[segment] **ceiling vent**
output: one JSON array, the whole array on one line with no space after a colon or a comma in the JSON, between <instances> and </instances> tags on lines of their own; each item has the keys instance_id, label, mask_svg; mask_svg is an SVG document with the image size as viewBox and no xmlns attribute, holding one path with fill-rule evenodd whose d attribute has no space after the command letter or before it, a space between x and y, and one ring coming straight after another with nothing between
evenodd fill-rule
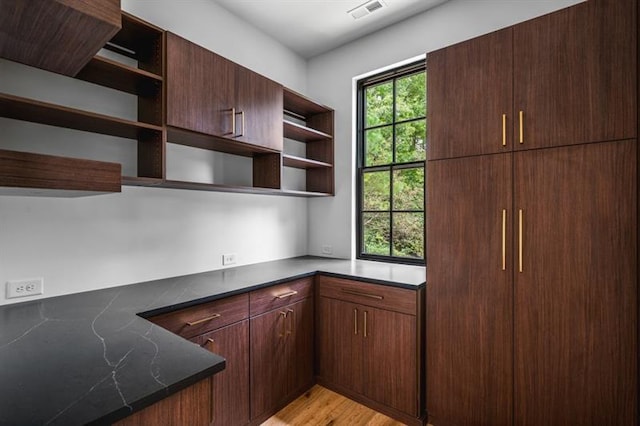
<instances>
[{"instance_id":1,"label":"ceiling vent","mask_svg":"<svg viewBox=\"0 0 640 426\"><path fill-rule=\"evenodd\" d=\"M359 19L385 7L386 5L383 0L371 0L365 3L364 3L357 7L347 12L355 19Z\"/></svg>"}]
</instances>

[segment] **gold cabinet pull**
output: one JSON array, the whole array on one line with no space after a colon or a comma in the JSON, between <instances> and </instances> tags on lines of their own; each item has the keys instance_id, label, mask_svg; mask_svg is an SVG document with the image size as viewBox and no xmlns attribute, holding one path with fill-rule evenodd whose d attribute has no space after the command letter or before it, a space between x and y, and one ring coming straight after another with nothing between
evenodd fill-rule
<instances>
[{"instance_id":1,"label":"gold cabinet pull","mask_svg":"<svg viewBox=\"0 0 640 426\"><path fill-rule=\"evenodd\" d=\"M285 293L278 295L275 296L275 298L282 299L284 299L294 295L298 294L298 291L294 290L292 290Z\"/></svg>"},{"instance_id":2,"label":"gold cabinet pull","mask_svg":"<svg viewBox=\"0 0 640 426\"><path fill-rule=\"evenodd\" d=\"M205 347L209 345L210 344L211 344L215 343L214 339L210 338L208 338L204 343L202 346Z\"/></svg>"},{"instance_id":3,"label":"gold cabinet pull","mask_svg":"<svg viewBox=\"0 0 640 426\"><path fill-rule=\"evenodd\" d=\"M279 337L284 337L286 333L286 324L287 312L283 311L279 311L279 316L282 316L283 320L282 328L282 332L280 333Z\"/></svg>"},{"instance_id":4,"label":"gold cabinet pull","mask_svg":"<svg viewBox=\"0 0 640 426\"><path fill-rule=\"evenodd\" d=\"M228 135L235 136L236 126L236 111L235 107L233 107L225 111L230 111L231 113L231 131L226 133Z\"/></svg>"},{"instance_id":5,"label":"gold cabinet pull","mask_svg":"<svg viewBox=\"0 0 640 426\"><path fill-rule=\"evenodd\" d=\"M291 314L290 323L290 327L286 334L292 334L294 330L293 324L294 322L294 310L290 309L287 309L286 311L286 315L288 318L289 314Z\"/></svg>"},{"instance_id":6,"label":"gold cabinet pull","mask_svg":"<svg viewBox=\"0 0 640 426\"><path fill-rule=\"evenodd\" d=\"M522 144L524 143L523 124L524 120L524 115L523 111L519 111L519 143Z\"/></svg>"},{"instance_id":7,"label":"gold cabinet pull","mask_svg":"<svg viewBox=\"0 0 640 426\"><path fill-rule=\"evenodd\" d=\"M507 213L506 209L503 209L502 212L502 270L505 271L506 269L506 225Z\"/></svg>"},{"instance_id":8,"label":"gold cabinet pull","mask_svg":"<svg viewBox=\"0 0 640 426\"><path fill-rule=\"evenodd\" d=\"M192 326L200 324L211 320L216 319L221 317L221 314L217 314L217 313L208 317L200 319L195 321L185 323L188 325L186 326Z\"/></svg>"},{"instance_id":9,"label":"gold cabinet pull","mask_svg":"<svg viewBox=\"0 0 640 426\"><path fill-rule=\"evenodd\" d=\"M384 298L383 296L372 294L362 292L345 288L342 288L341 291L345 293L375 299L379 300L383 300Z\"/></svg>"},{"instance_id":10,"label":"gold cabinet pull","mask_svg":"<svg viewBox=\"0 0 640 426\"><path fill-rule=\"evenodd\" d=\"M240 112L241 116L241 134L239 135L240 137L244 136L245 132L245 112L243 111Z\"/></svg>"},{"instance_id":11,"label":"gold cabinet pull","mask_svg":"<svg viewBox=\"0 0 640 426\"><path fill-rule=\"evenodd\" d=\"M354 335L357 335L358 333L358 308L354 309Z\"/></svg>"},{"instance_id":12,"label":"gold cabinet pull","mask_svg":"<svg viewBox=\"0 0 640 426\"><path fill-rule=\"evenodd\" d=\"M364 311L364 321L363 330L363 334L365 338L368 336L367 327L367 318L368 312L366 311Z\"/></svg>"},{"instance_id":13,"label":"gold cabinet pull","mask_svg":"<svg viewBox=\"0 0 640 426\"><path fill-rule=\"evenodd\" d=\"M502 146L506 146L507 144L506 130L507 120L507 116L506 114L502 114Z\"/></svg>"},{"instance_id":14,"label":"gold cabinet pull","mask_svg":"<svg viewBox=\"0 0 640 426\"><path fill-rule=\"evenodd\" d=\"M522 273L523 271L523 211L521 208L519 211L519 227L518 231L519 247L518 251L519 251L518 255L519 259L519 272Z\"/></svg>"}]
</instances>

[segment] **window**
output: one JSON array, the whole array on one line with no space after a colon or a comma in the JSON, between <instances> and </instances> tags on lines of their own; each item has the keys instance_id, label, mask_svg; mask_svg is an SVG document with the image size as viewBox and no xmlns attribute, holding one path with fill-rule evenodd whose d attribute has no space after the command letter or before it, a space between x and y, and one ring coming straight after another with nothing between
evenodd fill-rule
<instances>
[{"instance_id":1,"label":"window","mask_svg":"<svg viewBox=\"0 0 640 426\"><path fill-rule=\"evenodd\" d=\"M357 207L357 228L358 258L418 264L425 264L425 181L426 117L426 74L424 61L359 81L358 87L358 104Z\"/></svg>"}]
</instances>

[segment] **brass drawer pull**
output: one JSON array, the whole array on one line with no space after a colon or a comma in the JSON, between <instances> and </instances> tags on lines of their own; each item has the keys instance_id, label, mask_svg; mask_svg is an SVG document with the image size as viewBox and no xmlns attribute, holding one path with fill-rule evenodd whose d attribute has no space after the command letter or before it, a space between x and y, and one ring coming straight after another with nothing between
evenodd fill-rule
<instances>
[{"instance_id":1,"label":"brass drawer pull","mask_svg":"<svg viewBox=\"0 0 640 426\"><path fill-rule=\"evenodd\" d=\"M214 314L214 315L194 321L185 323L189 326L192 326L200 324L211 320L216 319L221 317L221 314Z\"/></svg>"},{"instance_id":2,"label":"brass drawer pull","mask_svg":"<svg viewBox=\"0 0 640 426\"><path fill-rule=\"evenodd\" d=\"M354 309L354 335L357 335L358 333L358 310L356 309Z\"/></svg>"},{"instance_id":3,"label":"brass drawer pull","mask_svg":"<svg viewBox=\"0 0 640 426\"><path fill-rule=\"evenodd\" d=\"M507 116L506 114L502 114L502 146L506 146L507 145L506 130L507 120Z\"/></svg>"},{"instance_id":4,"label":"brass drawer pull","mask_svg":"<svg viewBox=\"0 0 640 426\"><path fill-rule=\"evenodd\" d=\"M357 291L344 288L340 290L345 293L353 295L366 297L378 300L383 300L384 298L383 296L372 294Z\"/></svg>"},{"instance_id":5,"label":"brass drawer pull","mask_svg":"<svg viewBox=\"0 0 640 426\"><path fill-rule=\"evenodd\" d=\"M368 312L366 311L364 311L364 333L363 333L365 338L368 337L367 324L367 320Z\"/></svg>"},{"instance_id":6,"label":"brass drawer pull","mask_svg":"<svg viewBox=\"0 0 640 426\"><path fill-rule=\"evenodd\" d=\"M275 296L275 297L279 299L284 299L292 296L298 294L298 291L294 290L288 292Z\"/></svg>"},{"instance_id":7,"label":"brass drawer pull","mask_svg":"<svg viewBox=\"0 0 640 426\"><path fill-rule=\"evenodd\" d=\"M209 345L210 344L211 344L215 343L214 339L210 338L208 338L202 346L205 347Z\"/></svg>"}]
</instances>

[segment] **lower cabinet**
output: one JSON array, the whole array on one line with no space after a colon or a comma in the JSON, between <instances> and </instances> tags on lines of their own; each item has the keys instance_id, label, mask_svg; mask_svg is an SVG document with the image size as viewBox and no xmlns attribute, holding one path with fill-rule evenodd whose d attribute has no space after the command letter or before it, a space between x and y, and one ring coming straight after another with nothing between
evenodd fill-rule
<instances>
[{"instance_id":1,"label":"lower cabinet","mask_svg":"<svg viewBox=\"0 0 640 426\"><path fill-rule=\"evenodd\" d=\"M212 426L245 425L249 423L249 321L246 320L196 337L192 341L226 359L226 369L211 377L212 411Z\"/></svg>"},{"instance_id":2,"label":"lower cabinet","mask_svg":"<svg viewBox=\"0 0 640 426\"><path fill-rule=\"evenodd\" d=\"M319 284L318 319L318 348L319 380L321 384L334 389L394 418L410 424L421 424L424 410L421 398L422 378L422 366L419 361L422 348L422 340L418 320L422 315L421 291L408 290L321 276Z\"/></svg>"},{"instance_id":3,"label":"lower cabinet","mask_svg":"<svg viewBox=\"0 0 640 426\"><path fill-rule=\"evenodd\" d=\"M257 424L269 417L292 400L311 387L314 382L314 301L312 294L312 279L307 279L251 293L251 299L266 299L262 295L266 291L273 293L272 299L282 305L274 309L261 314L261 306L256 307L255 315L250 320L251 340L251 418L253 424ZM292 303L286 304L288 298L295 299L305 294L310 296ZM304 290L290 290L291 286L303 285Z\"/></svg>"}]
</instances>

